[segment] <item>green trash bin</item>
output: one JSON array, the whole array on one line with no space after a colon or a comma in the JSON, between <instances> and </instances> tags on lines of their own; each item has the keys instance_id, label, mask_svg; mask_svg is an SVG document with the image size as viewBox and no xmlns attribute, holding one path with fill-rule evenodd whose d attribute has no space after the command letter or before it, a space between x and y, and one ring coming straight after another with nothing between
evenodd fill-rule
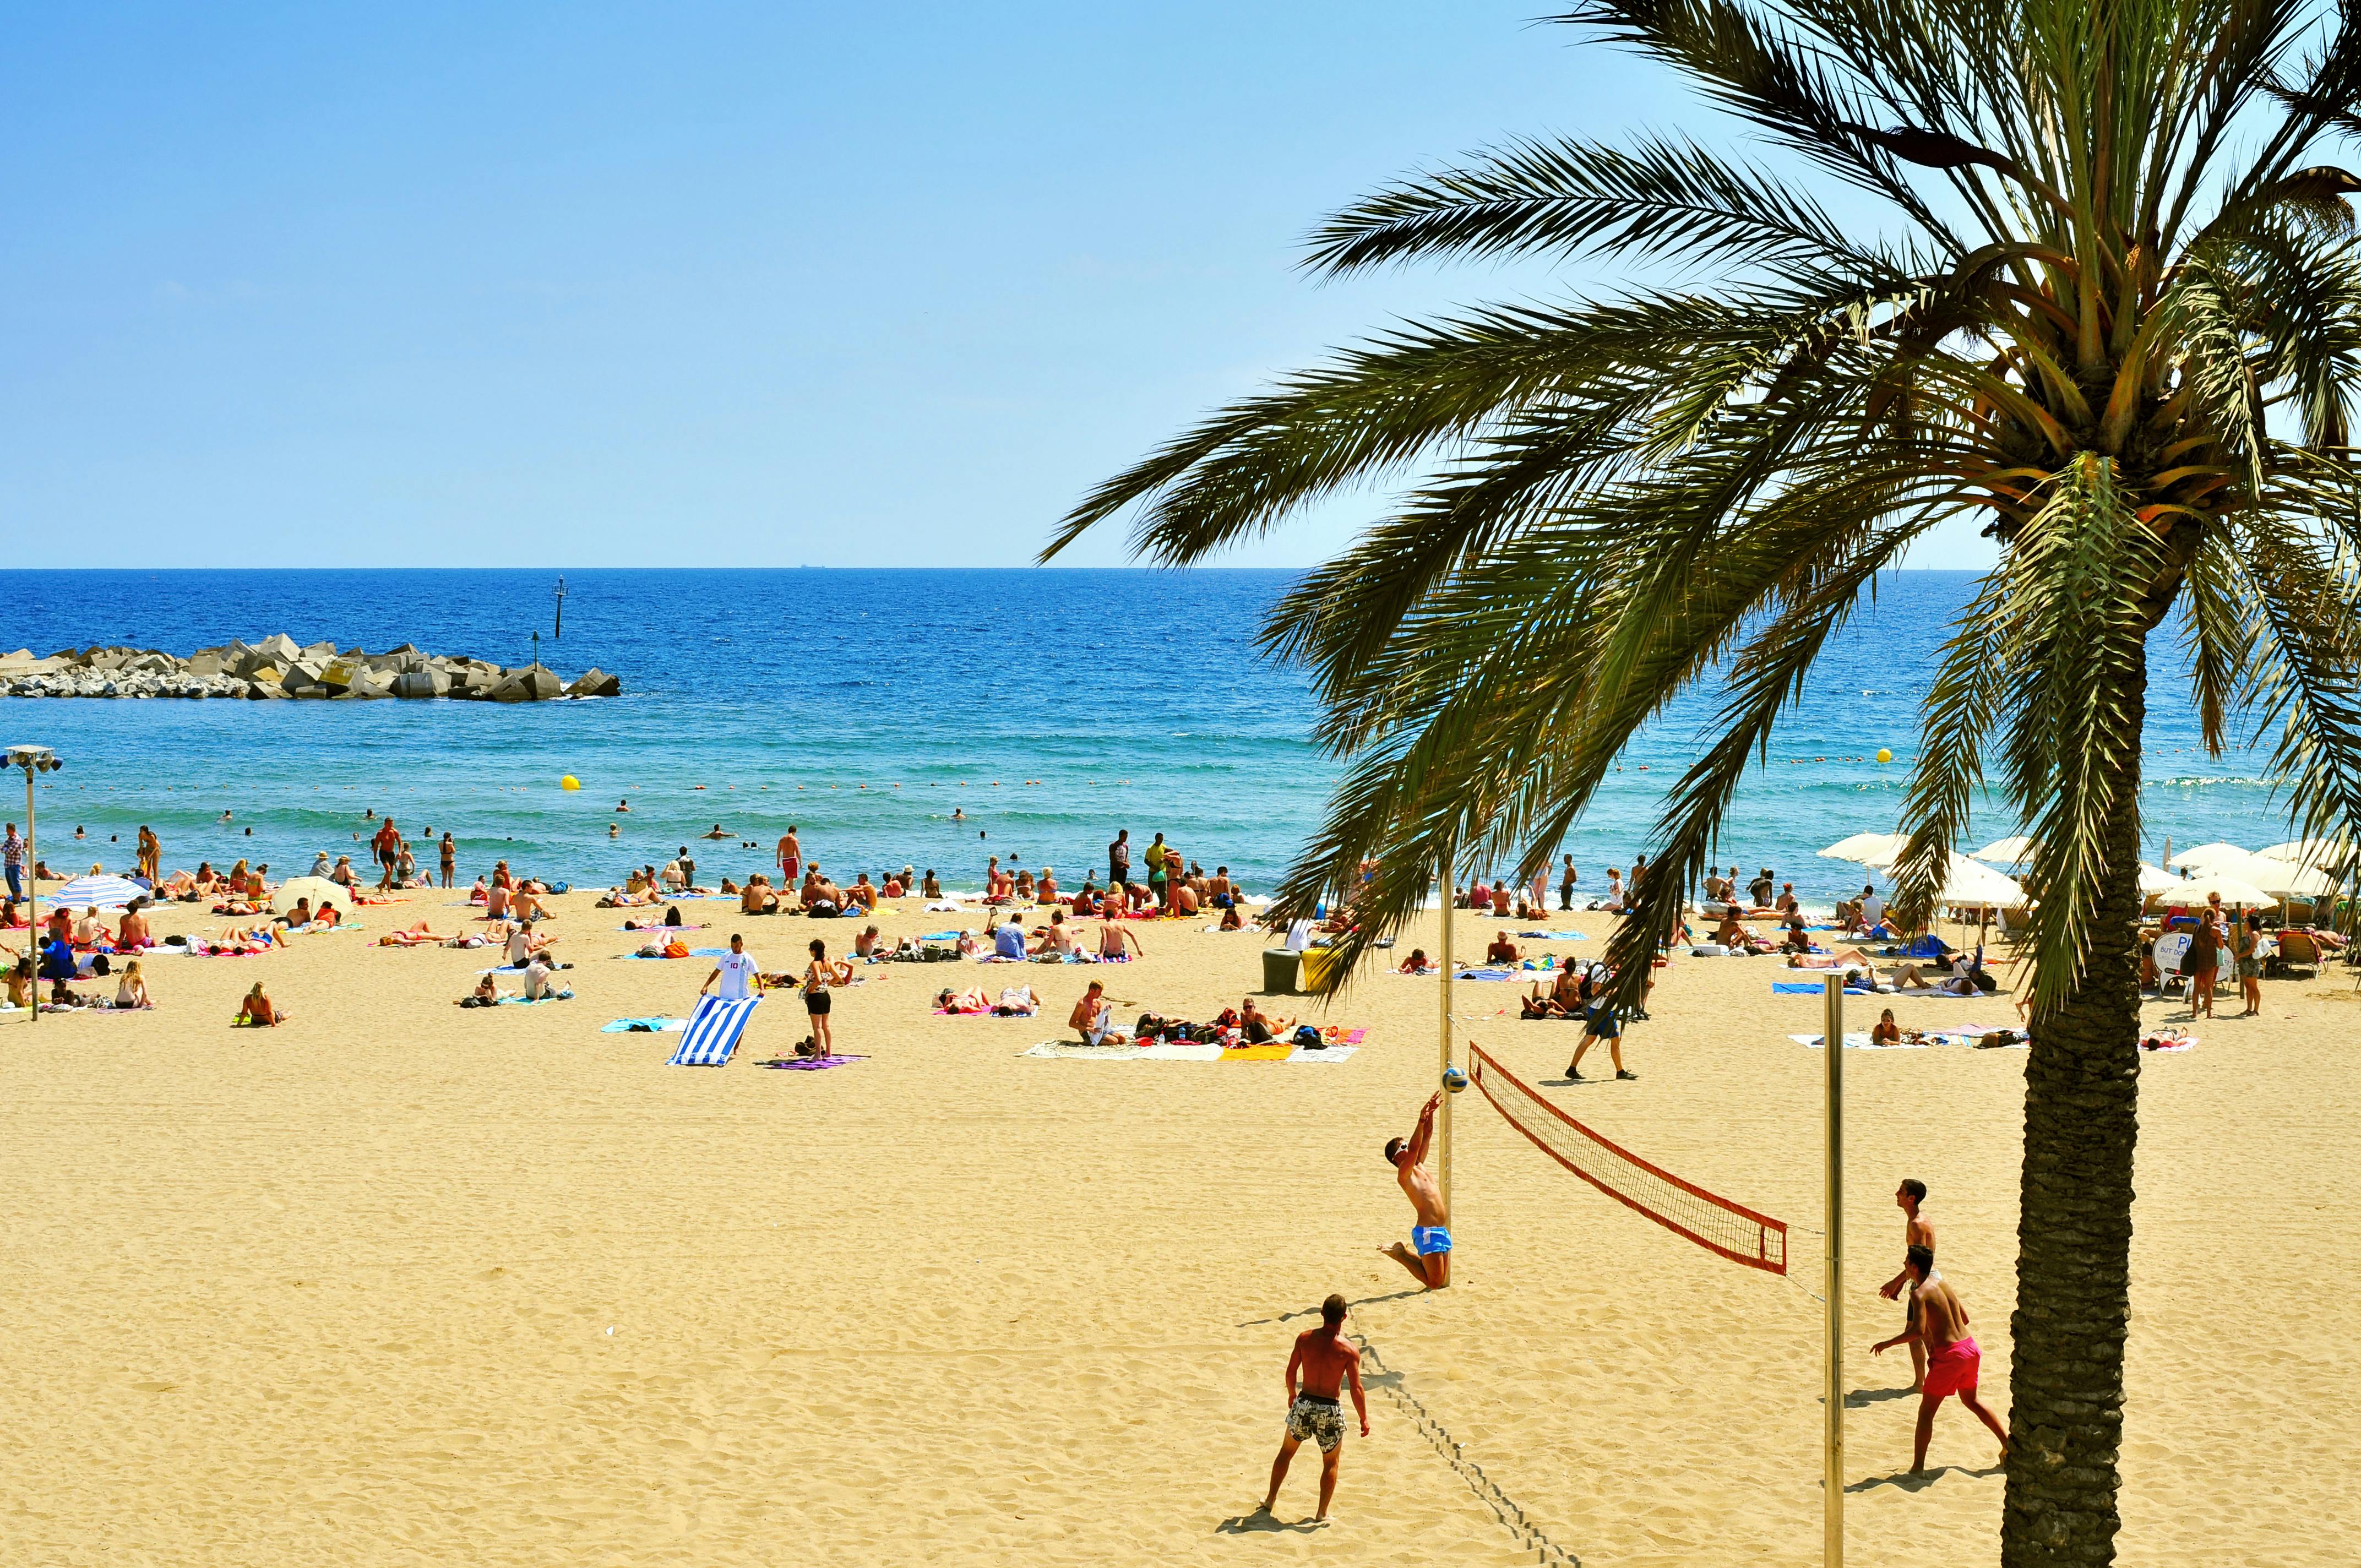
<instances>
[{"instance_id":1,"label":"green trash bin","mask_svg":"<svg viewBox=\"0 0 2361 1568\"><path fill-rule=\"evenodd\" d=\"M1266 948L1262 955L1265 993L1295 993L1298 990L1298 979L1301 955L1298 952L1283 948Z\"/></svg>"}]
</instances>

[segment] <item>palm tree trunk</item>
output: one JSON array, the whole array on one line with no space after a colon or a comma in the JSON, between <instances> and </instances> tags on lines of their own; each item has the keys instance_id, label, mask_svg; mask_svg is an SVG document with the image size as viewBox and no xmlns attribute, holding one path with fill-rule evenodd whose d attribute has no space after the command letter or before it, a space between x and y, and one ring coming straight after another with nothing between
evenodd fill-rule
<instances>
[{"instance_id":1,"label":"palm tree trunk","mask_svg":"<svg viewBox=\"0 0 2361 1568\"><path fill-rule=\"evenodd\" d=\"M2088 968L2077 991L2037 1022L2026 1071L2025 1154L2021 1185L2017 1303L2013 1318L2012 1412L2002 1536L2004 1568L2092 1568L2112 1563L2119 1520L2117 1507L2138 1071L2138 752L2136 746L2116 787L2107 837L2113 887L2094 912ZM2146 668L2143 652L2122 696L2133 737L2144 720Z\"/></svg>"}]
</instances>

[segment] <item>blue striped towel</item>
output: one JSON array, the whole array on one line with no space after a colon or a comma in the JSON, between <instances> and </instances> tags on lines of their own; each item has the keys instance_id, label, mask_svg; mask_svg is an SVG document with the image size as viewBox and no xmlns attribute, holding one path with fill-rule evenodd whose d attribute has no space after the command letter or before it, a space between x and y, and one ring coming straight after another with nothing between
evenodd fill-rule
<instances>
[{"instance_id":1,"label":"blue striped towel","mask_svg":"<svg viewBox=\"0 0 2361 1568\"><path fill-rule=\"evenodd\" d=\"M725 1066L754 1010L762 1001L758 995L730 1001L709 995L700 997L681 1041L667 1065Z\"/></svg>"}]
</instances>

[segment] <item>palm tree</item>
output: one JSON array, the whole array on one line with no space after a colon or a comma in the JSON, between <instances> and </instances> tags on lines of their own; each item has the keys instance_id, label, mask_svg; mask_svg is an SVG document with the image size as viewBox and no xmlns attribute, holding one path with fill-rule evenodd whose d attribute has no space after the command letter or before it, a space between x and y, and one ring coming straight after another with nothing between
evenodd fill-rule
<instances>
[{"instance_id":1,"label":"palm tree","mask_svg":"<svg viewBox=\"0 0 2361 1568\"><path fill-rule=\"evenodd\" d=\"M1681 137L1515 142L1378 190L1314 231L1309 264L1331 275L1426 258L1611 258L1638 281L1614 296L1499 305L1395 329L1220 412L1093 493L1066 518L1044 557L1126 510L1144 557L1190 564L1354 483L1393 483L1396 504L1276 607L1264 644L1312 672L1322 742L1351 764L1279 899L1300 911L1374 857L1360 939L1396 928L1422 901L1440 857L1544 863L1639 728L1696 686L1718 693L1713 737L1665 798L1653 872L1610 950L1632 992L1716 842L1731 794L1829 639L1916 537L1950 517L1981 515L2001 554L1948 641L1906 799L1897 907L1923 920L1993 752L2001 792L2038 842L2011 1432L2002 1543L2005 1563L2105 1563L2114 1554L2136 1102L2138 793L2150 640L2174 609L2209 746L2270 737L2270 763L2306 833L2332 833L2361 817L2361 499L2346 426L2361 364L2361 265L2345 198L2361 181L2322 161L2323 144L2361 132L2361 5L2262 0L1592 0L1561 20L1671 68L1783 156L1775 169ZM1888 233L1839 221L1808 187L1815 172L1875 200Z\"/></svg>"}]
</instances>

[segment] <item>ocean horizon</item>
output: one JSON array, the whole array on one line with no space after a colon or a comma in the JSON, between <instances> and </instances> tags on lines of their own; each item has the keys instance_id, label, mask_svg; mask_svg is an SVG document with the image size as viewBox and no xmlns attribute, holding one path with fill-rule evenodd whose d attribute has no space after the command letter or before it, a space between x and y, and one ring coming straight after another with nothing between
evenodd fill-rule
<instances>
[{"instance_id":1,"label":"ocean horizon","mask_svg":"<svg viewBox=\"0 0 2361 1568\"><path fill-rule=\"evenodd\" d=\"M383 814L412 836L453 831L467 879L495 861L579 885L604 885L688 846L709 879L761 868L789 825L832 874L934 868L950 887L978 886L988 855L1079 883L1120 828L1142 844L1160 830L1188 856L1267 890L1315 826L1341 765L1309 740L1316 711L1301 673L1260 657L1256 633L1295 573L1260 568L567 568L563 637L553 624L558 568L0 571L0 646L35 652L121 642L174 652L277 633L378 651L401 643L521 665L535 655L568 678L596 664L623 681L618 698L533 705L0 698L0 740L54 746L69 766L41 782L40 850L54 869L126 866L138 826L159 832L168 866L268 860L275 876L308 867L315 851L357 854ZM1720 859L1773 871L1818 903L1859 887L1865 872L1812 851L1851 832L1892 828L1917 744L1917 704L1975 573L1893 572L1840 636L1732 806ZM2143 804L2147 856L2214 839L2254 845L2291 835L2251 751L2207 760L2189 707L2172 700L2170 629L2157 634ZM1649 844L1652 828L1716 704L1707 687L1653 724L1565 842L1590 893ZM1964 849L2017 830L1994 802Z\"/></svg>"}]
</instances>

